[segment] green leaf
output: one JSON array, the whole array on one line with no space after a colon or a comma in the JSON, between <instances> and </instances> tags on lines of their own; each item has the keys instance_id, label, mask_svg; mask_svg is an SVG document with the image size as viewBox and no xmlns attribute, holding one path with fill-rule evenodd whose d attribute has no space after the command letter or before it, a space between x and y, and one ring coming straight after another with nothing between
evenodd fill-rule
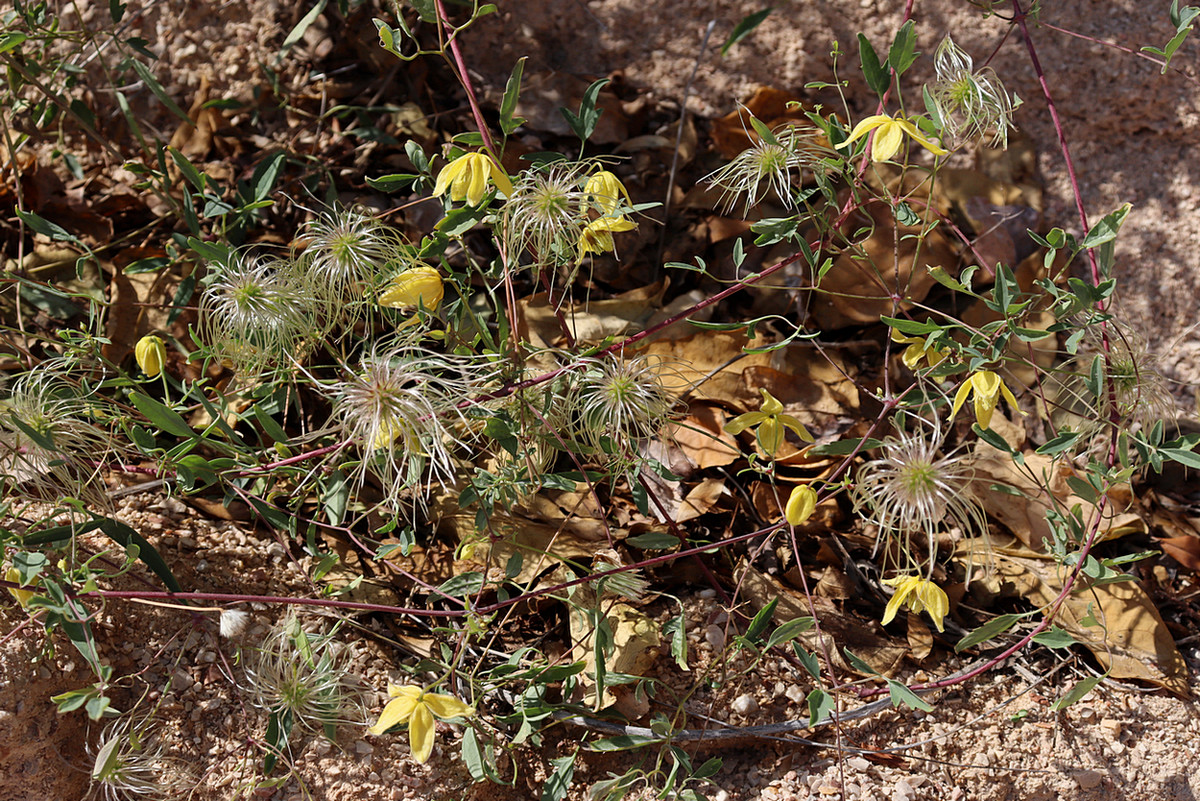
<instances>
[{"instance_id":1,"label":"green leaf","mask_svg":"<svg viewBox=\"0 0 1200 801\"><path fill-rule=\"evenodd\" d=\"M168 151L173 161L177 165L185 179L199 192L203 194L207 189L207 175L202 173L189 161L185 155L175 148L168 146Z\"/></svg>"},{"instance_id":2,"label":"green leaf","mask_svg":"<svg viewBox=\"0 0 1200 801\"><path fill-rule=\"evenodd\" d=\"M550 760L553 770L552 774L544 783L540 801L561 801L566 795L573 781L574 765L578 751L567 756Z\"/></svg>"},{"instance_id":3,"label":"green leaf","mask_svg":"<svg viewBox=\"0 0 1200 801\"><path fill-rule=\"evenodd\" d=\"M1080 700L1094 689L1097 684L1106 677L1107 673L1103 675L1088 677L1075 684L1072 688L1050 707L1051 711L1056 712L1066 708L1072 705Z\"/></svg>"},{"instance_id":4,"label":"green leaf","mask_svg":"<svg viewBox=\"0 0 1200 801\"><path fill-rule=\"evenodd\" d=\"M318 0L314 7L305 14L289 33L283 42L280 51L281 55L285 53L301 40L308 29L324 10L327 4L327 0Z\"/></svg>"},{"instance_id":5,"label":"green leaf","mask_svg":"<svg viewBox=\"0 0 1200 801\"><path fill-rule=\"evenodd\" d=\"M1174 461L1194 469L1200 469L1200 455L1191 450L1186 450L1174 448L1164 448L1158 449L1161 454Z\"/></svg>"},{"instance_id":6,"label":"green leaf","mask_svg":"<svg viewBox=\"0 0 1200 801\"><path fill-rule=\"evenodd\" d=\"M260 201L266 198L274 188L286 159L286 152L278 151L259 163L251 179L251 185L253 189L255 201Z\"/></svg>"},{"instance_id":7,"label":"green leaf","mask_svg":"<svg viewBox=\"0 0 1200 801\"><path fill-rule=\"evenodd\" d=\"M1050 456L1058 454L1071 449L1083 435L1079 433L1067 432L1055 437L1036 449L1036 453Z\"/></svg>"},{"instance_id":8,"label":"green leaf","mask_svg":"<svg viewBox=\"0 0 1200 801\"><path fill-rule=\"evenodd\" d=\"M890 73L881 63L869 40L860 32L857 36L860 48L860 59L864 77L868 85L875 94L882 98L890 86Z\"/></svg>"},{"instance_id":9,"label":"green leaf","mask_svg":"<svg viewBox=\"0 0 1200 801\"><path fill-rule=\"evenodd\" d=\"M776 608L779 602L779 598L775 597L770 600L753 618L745 634L746 639L751 642L757 642L762 636L770 622Z\"/></svg>"},{"instance_id":10,"label":"green leaf","mask_svg":"<svg viewBox=\"0 0 1200 801\"><path fill-rule=\"evenodd\" d=\"M798 642L792 642L793 650L802 665L812 678L816 681L820 681L821 672L819 659L815 653L808 652L800 646Z\"/></svg>"},{"instance_id":11,"label":"green leaf","mask_svg":"<svg viewBox=\"0 0 1200 801\"><path fill-rule=\"evenodd\" d=\"M723 58L731 48L747 36L765 20L773 10L773 5L745 17L737 23L720 49L720 54Z\"/></svg>"},{"instance_id":12,"label":"green leaf","mask_svg":"<svg viewBox=\"0 0 1200 801\"><path fill-rule=\"evenodd\" d=\"M139 533L127 525L115 519L105 518L93 522L104 534L127 549L132 544L138 548L138 558L147 565L171 592L182 592L182 589L169 567L158 551Z\"/></svg>"},{"instance_id":13,"label":"green leaf","mask_svg":"<svg viewBox=\"0 0 1200 801\"><path fill-rule=\"evenodd\" d=\"M1115 239L1120 228L1127 217L1132 207L1130 203L1126 203L1097 222L1079 244L1080 249L1093 248Z\"/></svg>"},{"instance_id":14,"label":"green leaf","mask_svg":"<svg viewBox=\"0 0 1200 801\"><path fill-rule=\"evenodd\" d=\"M684 671L688 671L687 654L686 623L682 613L667 621L664 627L664 632L670 635L670 642L671 654L679 668Z\"/></svg>"},{"instance_id":15,"label":"green leaf","mask_svg":"<svg viewBox=\"0 0 1200 801\"><path fill-rule=\"evenodd\" d=\"M815 688L808 694L807 699L810 715L809 727L813 728L830 717L835 708L835 701L833 697L819 688Z\"/></svg>"},{"instance_id":16,"label":"green leaf","mask_svg":"<svg viewBox=\"0 0 1200 801\"><path fill-rule=\"evenodd\" d=\"M666 532L650 530L646 533L627 538L625 542L643 550L668 550L678 546L680 542L677 537Z\"/></svg>"},{"instance_id":17,"label":"green leaf","mask_svg":"<svg viewBox=\"0 0 1200 801\"><path fill-rule=\"evenodd\" d=\"M196 438L196 434L178 413L154 398L139 392L134 392L131 396L132 403L147 419L151 423L163 431L172 435L191 439Z\"/></svg>"},{"instance_id":18,"label":"green leaf","mask_svg":"<svg viewBox=\"0 0 1200 801\"><path fill-rule=\"evenodd\" d=\"M518 102L524 66L528 56L522 56L516 63L506 85L499 112L499 121L501 129L506 136L510 134L525 122L524 118L513 117Z\"/></svg>"},{"instance_id":19,"label":"green leaf","mask_svg":"<svg viewBox=\"0 0 1200 801\"><path fill-rule=\"evenodd\" d=\"M847 648L843 647L843 651L851 667L857 671L866 675L875 676L879 675L877 671L863 659L853 653Z\"/></svg>"},{"instance_id":20,"label":"green leaf","mask_svg":"<svg viewBox=\"0 0 1200 801\"><path fill-rule=\"evenodd\" d=\"M978 423L974 423L971 428L977 436L985 442L1000 451L1011 454L1013 453L1011 446L997 433L989 428L987 429L981 428Z\"/></svg>"},{"instance_id":21,"label":"green leaf","mask_svg":"<svg viewBox=\"0 0 1200 801\"><path fill-rule=\"evenodd\" d=\"M29 38L23 33L14 31L6 34L0 40L0 53L4 53L10 51L19 46Z\"/></svg>"},{"instance_id":22,"label":"green leaf","mask_svg":"<svg viewBox=\"0 0 1200 801\"><path fill-rule=\"evenodd\" d=\"M813 617L802 616L786 622L777 627L767 639L766 647L770 648L793 640L800 635L810 630L814 624Z\"/></svg>"},{"instance_id":23,"label":"green leaf","mask_svg":"<svg viewBox=\"0 0 1200 801\"><path fill-rule=\"evenodd\" d=\"M927 336L931 333L942 330L943 327L931 321L921 322L899 318L880 316L881 321L902 334L909 336Z\"/></svg>"},{"instance_id":24,"label":"green leaf","mask_svg":"<svg viewBox=\"0 0 1200 801\"><path fill-rule=\"evenodd\" d=\"M933 706L927 702L905 685L889 678L887 682L893 707L898 707L902 704L916 710L928 712L933 710Z\"/></svg>"},{"instance_id":25,"label":"green leaf","mask_svg":"<svg viewBox=\"0 0 1200 801\"><path fill-rule=\"evenodd\" d=\"M1033 641L1041 645L1054 649L1068 648L1078 643L1067 631L1056 625L1052 625L1049 629L1034 636Z\"/></svg>"},{"instance_id":26,"label":"green leaf","mask_svg":"<svg viewBox=\"0 0 1200 801\"><path fill-rule=\"evenodd\" d=\"M824 444L810 448L809 452L815 455L846 456L858 450L866 450L880 447L883 443L879 439L869 438L865 439L853 438Z\"/></svg>"},{"instance_id":27,"label":"green leaf","mask_svg":"<svg viewBox=\"0 0 1200 801\"><path fill-rule=\"evenodd\" d=\"M367 184L378 191L387 192L397 191L411 184L421 176L415 174L403 173L401 174L392 174L374 178L366 177Z\"/></svg>"},{"instance_id":28,"label":"green leaf","mask_svg":"<svg viewBox=\"0 0 1200 801\"><path fill-rule=\"evenodd\" d=\"M47 236L53 240L81 244L79 239L60 226L41 217L34 213L14 208L14 211L24 224L37 233Z\"/></svg>"},{"instance_id":29,"label":"green leaf","mask_svg":"<svg viewBox=\"0 0 1200 801\"><path fill-rule=\"evenodd\" d=\"M661 738L641 735L622 735L616 737L598 740L587 744L587 748L594 751L605 752L632 750L656 743L661 742Z\"/></svg>"},{"instance_id":30,"label":"green leaf","mask_svg":"<svg viewBox=\"0 0 1200 801\"><path fill-rule=\"evenodd\" d=\"M959 652L996 637L1010 629L1026 615L1011 613L996 617L964 636L955 646L955 651Z\"/></svg>"},{"instance_id":31,"label":"green leaf","mask_svg":"<svg viewBox=\"0 0 1200 801\"><path fill-rule=\"evenodd\" d=\"M185 123L193 124L192 120L187 115L164 90L146 65L135 59L131 59L130 63L141 79L164 106Z\"/></svg>"},{"instance_id":32,"label":"green leaf","mask_svg":"<svg viewBox=\"0 0 1200 801\"><path fill-rule=\"evenodd\" d=\"M601 89L611 81L607 77L593 82L583 94L578 115L575 114L565 107L561 107L560 111L577 137L585 144L593 133L603 110L596 107L596 100Z\"/></svg>"},{"instance_id":33,"label":"green leaf","mask_svg":"<svg viewBox=\"0 0 1200 801\"><path fill-rule=\"evenodd\" d=\"M914 61L916 57L915 45L916 39L913 20L907 20L897 33L890 48L887 62L898 77L908 69Z\"/></svg>"}]
</instances>

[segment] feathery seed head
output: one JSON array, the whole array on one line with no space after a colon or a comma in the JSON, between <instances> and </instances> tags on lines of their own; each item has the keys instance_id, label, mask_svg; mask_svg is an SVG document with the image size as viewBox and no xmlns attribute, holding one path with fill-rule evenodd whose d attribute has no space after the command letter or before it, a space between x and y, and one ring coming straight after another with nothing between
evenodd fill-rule
<instances>
[{"instance_id":1,"label":"feathery seed head","mask_svg":"<svg viewBox=\"0 0 1200 801\"><path fill-rule=\"evenodd\" d=\"M722 190L720 205L729 211L735 206L739 198L744 198L743 215L773 193L789 209L797 208L793 187L800 179L804 169L824 171L823 159L837 157L836 153L818 142L816 129L809 126L786 124L773 130L771 139L756 137L756 143L735 157L730 163L706 176L705 181Z\"/></svg>"},{"instance_id":2,"label":"feathery seed head","mask_svg":"<svg viewBox=\"0 0 1200 801\"><path fill-rule=\"evenodd\" d=\"M597 453L604 453L606 440L618 449L618 454L627 455L636 451L636 443L658 433L676 401L663 384L663 371L669 368L662 362L641 355L627 360L612 356L594 361L579 375L574 391L574 400L579 417L579 438Z\"/></svg>"},{"instance_id":3,"label":"feathery seed head","mask_svg":"<svg viewBox=\"0 0 1200 801\"><path fill-rule=\"evenodd\" d=\"M985 138L990 134L990 146L1007 147L1008 130L1013 127L1012 116L1016 105L993 70L989 66L974 71L973 59L947 36L939 46L935 54L936 81L926 87L936 117L940 118L946 140L955 143Z\"/></svg>"}]
</instances>

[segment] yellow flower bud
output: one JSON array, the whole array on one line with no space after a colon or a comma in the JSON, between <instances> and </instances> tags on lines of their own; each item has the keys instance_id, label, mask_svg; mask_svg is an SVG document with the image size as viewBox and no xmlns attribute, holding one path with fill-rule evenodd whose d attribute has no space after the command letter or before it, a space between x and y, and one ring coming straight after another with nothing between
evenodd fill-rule
<instances>
[{"instance_id":1,"label":"yellow flower bud","mask_svg":"<svg viewBox=\"0 0 1200 801\"><path fill-rule=\"evenodd\" d=\"M790 495L785 507L785 518L790 525L795 526L802 524L813 514L817 501L817 494L809 485L801 485L794 488Z\"/></svg>"},{"instance_id":2,"label":"yellow flower bud","mask_svg":"<svg viewBox=\"0 0 1200 801\"><path fill-rule=\"evenodd\" d=\"M443 280L435 268L424 266L420 266L403 271L395 277L379 298L379 305L390 308L412 308L420 306L429 311L437 310L444 296Z\"/></svg>"},{"instance_id":3,"label":"yellow flower bud","mask_svg":"<svg viewBox=\"0 0 1200 801\"><path fill-rule=\"evenodd\" d=\"M166 351L164 341L159 336L148 335L141 338L135 346L135 354L136 362L146 375L152 378L158 376L162 371L166 361Z\"/></svg>"},{"instance_id":4,"label":"yellow flower bud","mask_svg":"<svg viewBox=\"0 0 1200 801\"><path fill-rule=\"evenodd\" d=\"M9 588L9 592L18 602L22 608L26 608L31 598L36 594L32 591ZM5 580L12 583L21 584L22 582L20 573L16 567L10 567L5 574Z\"/></svg>"}]
</instances>

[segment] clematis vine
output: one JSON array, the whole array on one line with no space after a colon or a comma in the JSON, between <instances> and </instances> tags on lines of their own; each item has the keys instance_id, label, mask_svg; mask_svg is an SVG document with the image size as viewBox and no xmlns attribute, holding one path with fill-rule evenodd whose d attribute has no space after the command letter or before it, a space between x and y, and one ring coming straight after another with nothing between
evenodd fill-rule
<instances>
[{"instance_id":1,"label":"clematis vine","mask_svg":"<svg viewBox=\"0 0 1200 801\"><path fill-rule=\"evenodd\" d=\"M992 371L979 371L970 376L959 388L954 399L951 415L952 421L969 396L973 396L973 404L977 422L981 428L988 429L992 416L1001 395L1006 399L1012 408L1020 411L1013 393L1007 388L998 374Z\"/></svg>"},{"instance_id":2,"label":"clematis vine","mask_svg":"<svg viewBox=\"0 0 1200 801\"><path fill-rule=\"evenodd\" d=\"M479 152L472 152L463 155L448 164L439 172L433 193L436 197L449 192L450 201L456 202L465 201L472 206L478 205L483 198L489 181L501 192L507 196L512 194L513 188L510 178L500 166L487 154Z\"/></svg>"},{"instance_id":3,"label":"clematis vine","mask_svg":"<svg viewBox=\"0 0 1200 801\"><path fill-rule=\"evenodd\" d=\"M724 430L728 433L735 436L748 429L755 428L758 442L764 452L773 457L783 443L785 429L790 429L806 442L814 442L813 437L795 417L783 413L784 406L764 388L759 388L763 398L763 402L758 411L742 414L727 423Z\"/></svg>"}]
</instances>

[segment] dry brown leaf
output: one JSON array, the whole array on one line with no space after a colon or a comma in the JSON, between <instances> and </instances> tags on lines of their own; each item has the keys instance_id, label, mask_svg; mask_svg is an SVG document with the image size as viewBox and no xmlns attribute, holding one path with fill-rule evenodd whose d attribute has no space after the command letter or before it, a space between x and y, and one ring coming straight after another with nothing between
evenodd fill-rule
<instances>
[{"instance_id":1,"label":"dry brown leaf","mask_svg":"<svg viewBox=\"0 0 1200 801\"><path fill-rule=\"evenodd\" d=\"M571 518L556 525L498 512L491 517L491 526L497 537L475 551L471 558L455 561L455 575L470 571L482 571L488 581L505 579L505 567L516 552L522 555L522 568L510 579L519 583L531 582L539 574L564 560L586 562L603 545L609 544L608 535L602 521L589 518ZM476 538L475 514L460 512L441 518L438 528L459 540Z\"/></svg>"},{"instance_id":2,"label":"dry brown leaf","mask_svg":"<svg viewBox=\"0 0 1200 801\"><path fill-rule=\"evenodd\" d=\"M659 307L668 282L664 280L654 284L626 292L609 299L561 305L559 310L576 340L585 343L599 342L611 336L619 336L642 330ZM555 310L546 293L539 293L517 301L518 331L534 347L540 349L562 344L564 335Z\"/></svg>"},{"instance_id":3,"label":"dry brown leaf","mask_svg":"<svg viewBox=\"0 0 1200 801\"><path fill-rule=\"evenodd\" d=\"M670 427L667 437L673 442L701 469L727 465L743 457L736 438L723 430L728 418L722 408L710 403L693 403L689 407L687 416Z\"/></svg>"},{"instance_id":4,"label":"dry brown leaf","mask_svg":"<svg viewBox=\"0 0 1200 801\"><path fill-rule=\"evenodd\" d=\"M754 144L758 138L750 122L751 115L766 124L769 129L790 121L808 123L805 111L813 110L813 106L795 94L769 87L759 87L749 99L736 110L714 121L712 125L712 134L715 148L727 162ZM794 107L789 108L789 103L795 103Z\"/></svg>"},{"instance_id":5,"label":"dry brown leaf","mask_svg":"<svg viewBox=\"0 0 1200 801\"><path fill-rule=\"evenodd\" d=\"M701 482L691 489L680 504L675 516L675 522L682 523L708 513L725 496L730 493L725 486L724 479L714 478L705 478Z\"/></svg>"},{"instance_id":6,"label":"dry brown leaf","mask_svg":"<svg viewBox=\"0 0 1200 801\"><path fill-rule=\"evenodd\" d=\"M1188 695L1188 670L1168 628L1150 598L1137 582L1125 581L1098 586L1079 585L1061 606L1055 622L1092 652L1113 678L1147 681L1181 695ZM994 573L990 581L1011 584L1021 596L1037 607L1047 607L1061 592L1067 569L1048 556L1024 548L995 548L987 554L981 542L961 545L957 556L966 559L971 550L976 564L991 559ZM1083 625L1090 615L1099 625Z\"/></svg>"},{"instance_id":7,"label":"dry brown leaf","mask_svg":"<svg viewBox=\"0 0 1200 801\"><path fill-rule=\"evenodd\" d=\"M1085 521L1095 512L1095 505L1067 492L1064 477L1058 475L1054 461L1049 457L1030 452L1024 454L1025 469L1021 469L1005 454L981 441L974 452L973 466L976 473L975 491L989 517L1000 522L1026 546L1038 552L1046 552L1053 539L1045 514L1055 506L1043 486L1050 486L1055 492L1059 507L1068 509L1080 504ZM1101 528L1100 540L1112 539L1132 533L1146 533L1146 524L1133 509L1131 498L1114 492L1105 507ZM993 483L1019 491L1018 497L992 488ZM1031 471L1037 482L1027 474Z\"/></svg>"},{"instance_id":8,"label":"dry brown leaf","mask_svg":"<svg viewBox=\"0 0 1200 801\"><path fill-rule=\"evenodd\" d=\"M1194 571L1200 571L1200 538L1190 535L1183 535L1169 538L1156 538L1155 542L1163 548L1164 552L1182 565Z\"/></svg>"},{"instance_id":9,"label":"dry brown leaf","mask_svg":"<svg viewBox=\"0 0 1200 801\"><path fill-rule=\"evenodd\" d=\"M661 638L659 626L654 620L628 604L602 602L606 621L612 634L612 651L605 664L606 671L634 675L645 675L654 661ZM595 628L584 610L595 606L595 595L586 584L572 589L569 621L572 643L572 660L585 662L585 670L579 676L581 685L584 689L584 702L598 710L615 704L619 699L612 689L606 686L598 704L596 696Z\"/></svg>"},{"instance_id":10,"label":"dry brown leaf","mask_svg":"<svg viewBox=\"0 0 1200 801\"><path fill-rule=\"evenodd\" d=\"M907 639L914 659L918 661L925 659L932 652L933 642L933 636L931 631L919 614L909 612L907 619Z\"/></svg>"}]
</instances>

